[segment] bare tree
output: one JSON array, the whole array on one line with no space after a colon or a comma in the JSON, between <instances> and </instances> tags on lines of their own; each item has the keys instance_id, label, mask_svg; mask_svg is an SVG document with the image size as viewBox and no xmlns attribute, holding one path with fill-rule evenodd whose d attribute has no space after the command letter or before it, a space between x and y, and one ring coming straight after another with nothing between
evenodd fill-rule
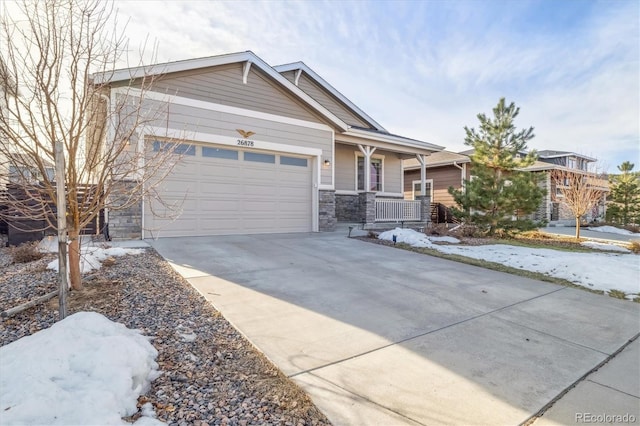
<instances>
[{"instance_id":1,"label":"bare tree","mask_svg":"<svg viewBox=\"0 0 640 426\"><path fill-rule=\"evenodd\" d=\"M152 150L140 137L146 126L162 126L167 117L168 103L157 103L152 106L144 101L145 93L151 88L158 73L153 70L122 85L117 96L111 94L108 77L93 81L91 75L109 76L121 63L127 63L128 42L117 28L116 14L112 3L99 0L26 0L8 5L14 9L0 17L0 107L0 156L19 190L8 197L9 211L29 219L44 220L47 227L58 229L53 210L57 209L55 175L51 172L56 144L63 144L65 157L65 188L67 230L69 239L69 272L71 289L81 290L79 232L105 208L112 210L128 208L155 189L180 157L165 149Z\"/></svg>"},{"instance_id":2,"label":"bare tree","mask_svg":"<svg viewBox=\"0 0 640 426\"><path fill-rule=\"evenodd\" d=\"M571 212L575 220L576 231L575 236L576 240L580 238L580 232L581 218L591 209L599 204L607 190L600 182L603 180L598 178L597 173L593 172L575 171L563 169L551 171L551 179L556 191L552 191L552 200L566 206Z\"/></svg>"}]
</instances>

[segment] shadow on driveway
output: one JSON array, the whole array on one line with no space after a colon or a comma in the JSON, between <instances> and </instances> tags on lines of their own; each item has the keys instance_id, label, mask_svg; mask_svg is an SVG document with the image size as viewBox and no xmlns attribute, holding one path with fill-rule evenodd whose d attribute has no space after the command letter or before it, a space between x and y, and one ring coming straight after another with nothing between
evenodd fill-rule
<instances>
[{"instance_id":1,"label":"shadow on driveway","mask_svg":"<svg viewBox=\"0 0 640 426\"><path fill-rule=\"evenodd\" d=\"M640 332L640 305L551 284L348 238L336 233L314 234L282 234L160 239L148 242L211 303L286 374L295 379L310 395L318 407L336 424L518 424L525 421Z\"/></svg>"}]
</instances>

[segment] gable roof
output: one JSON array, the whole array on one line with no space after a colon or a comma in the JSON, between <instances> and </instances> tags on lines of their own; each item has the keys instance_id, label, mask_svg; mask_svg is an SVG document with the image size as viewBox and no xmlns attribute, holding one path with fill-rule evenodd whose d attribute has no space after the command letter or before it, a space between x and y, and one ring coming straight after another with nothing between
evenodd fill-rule
<instances>
[{"instance_id":1,"label":"gable roof","mask_svg":"<svg viewBox=\"0 0 640 426\"><path fill-rule=\"evenodd\" d=\"M185 71L201 69L223 65L244 62L247 67L256 67L261 71L331 123L344 134L392 143L400 145L436 151L441 151L444 147L426 142L389 133L378 123L361 110L323 79L301 62L272 67L252 52L247 51L201 58L190 59L144 66L121 69L108 72L96 73L90 76L90 81L94 84L104 84ZM365 121L375 128L366 129L348 124L325 107L282 75L276 68L283 72L289 69L302 69L312 78L341 102Z\"/></svg>"},{"instance_id":2,"label":"gable roof","mask_svg":"<svg viewBox=\"0 0 640 426\"><path fill-rule=\"evenodd\" d=\"M385 128L359 108L345 96L320 76L303 62L301 61L292 63L275 66L272 68L281 73L289 71L296 71L296 76L294 82L296 87L302 72L308 76L323 89L340 102L344 106L345 106L375 129L382 132L387 132Z\"/></svg>"},{"instance_id":3,"label":"gable roof","mask_svg":"<svg viewBox=\"0 0 640 426\"><path fill-rule=\"evenodd\" d=\"M274 80L299 99L319 113L342 131L346 131L349 126L319 103L290 82L284 77L251 51L240 52L209 57L191 59L165 63L116 70L109 72L92 74L92 80L93 84L104 84L110 82L116 82L183 71L201 69L240 62L244 62L257 67L267 75Z\"/></svg>"},{"instance_id":4,"label":"gable roof","mask_svg":"<svg viewBox=\"0 0 640 426\"><path fill-rule=\"evenodd\" d=\"M597 161L597 159L573 152L564 151L550 150L543 150L538 152L538 158L548 158L571 157L578 157L584 159L588 161L593 162Z\"/></svg>"},{"instance_id":5,"label":"gable roof","mask_svg":"<svg viewBox=\"0 0 640 426\"><path fill-rule=\"evenodd\" d=\"M426 164L427 168L432 167L438 167L442 166L453 165L454 163L459 164L469 163L470 159L468 156L453 152L443 150L443 151L436 152L430 155L425 157ZM417 159L413 158L414 159L408 159L404 161L403 166L405 170L420 169L420 165Z\"/></svg>"}]
</instances>

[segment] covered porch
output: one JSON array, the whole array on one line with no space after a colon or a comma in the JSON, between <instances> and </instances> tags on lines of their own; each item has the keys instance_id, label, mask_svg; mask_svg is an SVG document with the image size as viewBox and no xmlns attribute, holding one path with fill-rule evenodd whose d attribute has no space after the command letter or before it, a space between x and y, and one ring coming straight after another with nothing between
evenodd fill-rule
<instances>
[{"instance_id":1,"label":"covered porch","mask_svg":"<svg viewBox=\"0 0 640 426\"><path fill-rule=\"evenodd\" d=\"M355 131L351 128L349 134L336 135L335 152L335 217L338 222L358 223L366 227L373 227L377 224L406 223L428 224L431 216L431 201L427 186L426 156L443 148L428 143L402 137L363 130ZM403 161L409 159L417 160L420 165L421 180L420 193L414 200L404 200L404 180Z\"/></svg>"}]
</instances>

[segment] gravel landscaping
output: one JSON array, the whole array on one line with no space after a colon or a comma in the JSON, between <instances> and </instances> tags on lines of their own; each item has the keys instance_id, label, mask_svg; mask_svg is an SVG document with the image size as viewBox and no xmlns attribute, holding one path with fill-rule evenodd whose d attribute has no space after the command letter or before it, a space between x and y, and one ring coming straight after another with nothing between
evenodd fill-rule
<instances>
[{"instance_id":1,"label":"gravel landscaping","mask_svg":"<svg viewBox=\"0 0 640 426\"><path fill-rule=\"evenodd\" d=\"M258 351L183 279L152 249L146 249L143 254L108 259L100 271L87 274L84 279L85 289L81 292L72 292L69 301L69 312L95 311L130 328L140 329L151 341L159 353L157 361L163 374L152 383L150 391L139 398L139 406L147 402L152 402L159 419L173 425L210 425L217 424L240 425L328 425L328 420L314 405L306 394L284 375ZM49 253L42 259L26 263L13 263L8 248L0 248L0 310L6 310L56 289L56 274L46 269L46 265L55 257ZM57 319L58 300L56 298L0 322L0 347L52 325Z\"/></svg>"}]
</instances>

